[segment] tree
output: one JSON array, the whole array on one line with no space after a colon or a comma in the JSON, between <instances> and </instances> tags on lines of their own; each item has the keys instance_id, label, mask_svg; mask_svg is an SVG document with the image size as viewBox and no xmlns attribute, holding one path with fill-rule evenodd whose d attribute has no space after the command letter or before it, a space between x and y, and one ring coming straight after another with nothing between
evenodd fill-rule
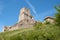
<instances>
[{"instance_id":1,"label":"tree","mask_svg":"<svg viewBox=\"0 0 60 40\"><path fill-rule=\"evenodd\" d=\"M42 22L36 21L34 26L35 26L36 29L39 29L40 26L42 26Z\"/></svg>"},{"instance_id":2,"label":"tree","mask_svg":"<svg viewBox=\"0 0 60 40\"><path fill-rule=\"evenodd\" d=\"M60 6L56 6L55 9L57 10L57 14L56 12L55 17L56 25L60 26Z\"/></svg>"},{"instance_id":3,"label":"tree","mask_svg":"<svg viewBox=\"0 0 60 40\"><path fill-rule=\"evenodd\" d=\"M44 23L45 25L52 24L50 22L46 20Z\"/></svg>"}]
</instances>

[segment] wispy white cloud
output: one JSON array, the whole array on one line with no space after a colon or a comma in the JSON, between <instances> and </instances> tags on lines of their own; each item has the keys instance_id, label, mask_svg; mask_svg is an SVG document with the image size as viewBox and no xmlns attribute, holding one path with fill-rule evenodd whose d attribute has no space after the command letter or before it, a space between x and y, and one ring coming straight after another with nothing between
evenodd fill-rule
<instances>
[{"instance_id":1,"label":"wispy white cloud","mask_svg":"<svg viewBox=\"0 0 60 40\"><path fill-rule=\"evenodd\" d=\"M31 9L34 13L36 16L36 12L35 8L29 1L25 0L25 2L29 5Z\"/></svg>"}]
</instances>

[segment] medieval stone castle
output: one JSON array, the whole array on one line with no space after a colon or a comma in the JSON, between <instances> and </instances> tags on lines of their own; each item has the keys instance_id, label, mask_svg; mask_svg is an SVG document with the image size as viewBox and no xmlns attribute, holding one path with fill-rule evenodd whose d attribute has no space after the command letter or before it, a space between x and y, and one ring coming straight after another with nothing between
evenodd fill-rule
<instances>
[{"instance_id":1,"label":"medieval stone castle","mask_svg":"<svg viewBox=\"0 0 60 40\"><path fill-rule=\"evenodd\" d=\"M33 25L35 22L33 16L30 14L30 10L27 8L25 7L20 10L19 19L17 23L15 25L11 26L4 26L4 31L11 30L13 30L21 28L29 28L35 26Z\"/></svg>"},{"instance_id":2,"label":"medieval stone castle","mask_svg":"<svg viewBox=\"0 0 60 40\"><path fill-rule=\"evenodd\" d=\"M36 22L33 17L30 13L30 10L27 8L25 7L20 10L19 19L17 23L15 25L11 26L4 26L4 31L7 31L8 29L8 31L17 29L22 28L30 28L34 27L34 23ZM47 20L51 22L53 22L53 18L49 17L45 18L45 20Z\"/></svg>"}]
</instances>

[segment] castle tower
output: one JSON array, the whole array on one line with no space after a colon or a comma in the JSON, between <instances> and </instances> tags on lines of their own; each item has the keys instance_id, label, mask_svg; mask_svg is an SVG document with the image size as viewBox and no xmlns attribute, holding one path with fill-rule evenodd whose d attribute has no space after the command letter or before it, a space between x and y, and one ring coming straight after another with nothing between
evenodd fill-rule
<instances>
[{"instance_id":1,"label":"castle tower","mask_svg":"<svg viewBox=\"0 0 60 40\"><path fill-rule=\"evenodd\" d=\"M8 31L17 29L22 28L29 28L34 27L34 22L35 24L34 18L31 16L30 11L28 8L25 7L21 9L20 12L18 21L15 25L11 26L6 26L4 27L4 31L10 30Z\"/></svg>"},{"instance_id":2,"label":"castle tower","mask_svg":"<svg viewBox=\"0 0 60 40\"><path fill-rule=\"evenodd\" d=\"M30 10L27 8L25 7L20 10L19 18L18 22L21 22L19 21L26 20L28 21L33 18L32 17L30 14Z\"/></svg>"}]
</instances>

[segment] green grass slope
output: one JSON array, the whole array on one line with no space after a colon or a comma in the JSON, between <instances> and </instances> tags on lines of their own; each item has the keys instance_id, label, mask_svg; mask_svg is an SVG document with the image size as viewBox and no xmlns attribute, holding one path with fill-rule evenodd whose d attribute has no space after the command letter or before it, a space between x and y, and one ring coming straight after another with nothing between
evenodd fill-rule
<instances>
[{"instance_id":1,"label":"green grass slope","mask_svg":"<svg viewBox=\"0 0 60 40\"><path fill-rule=\"evenodd\" d=\"M0 33L0 40L60 40L60 28L58 26L50 25L46 25L44 26L39 26L39 28L33 27L35 28L28 28L20 29L12 31L8 31Z\"/></svg>"}]
</instances>

